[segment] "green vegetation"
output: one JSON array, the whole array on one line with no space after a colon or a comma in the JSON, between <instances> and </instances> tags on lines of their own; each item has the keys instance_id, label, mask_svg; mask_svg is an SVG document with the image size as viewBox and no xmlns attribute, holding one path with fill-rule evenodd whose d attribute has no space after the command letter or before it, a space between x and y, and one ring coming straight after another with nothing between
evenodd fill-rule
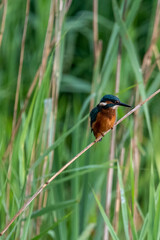
<instances>
[{"instance_id":1,"label":"green vegetation","mask_svg":"<svg viewBox=\"0 0 160 240\"><path fill-rule=\"evenodd\" d=\"M90 109L97 104L104 94L116 94L122 102L135 106L160 88L160 56L159 52L160 44L159 32L160 28L160 1L141 0L104 1L68 1L62 0L14 1L4 0L0 5L0 110L0 164L1 168L0 181L0 230L1 232L28 199L55 173L94 139L90 131L88 118ZM17 218L0 239L21 239L92 240L109 239L109 233L112 239L160 239L160 141L160 128L159 93L133 114L116 127L116 132L112 131L105 136L102 141L97 143L81 156L54 180L36 197L22 214ZM127 108L118 108L118 120L127 113ZM114 132L116 136L114 141Z\"/></svg>"}]
</instances>

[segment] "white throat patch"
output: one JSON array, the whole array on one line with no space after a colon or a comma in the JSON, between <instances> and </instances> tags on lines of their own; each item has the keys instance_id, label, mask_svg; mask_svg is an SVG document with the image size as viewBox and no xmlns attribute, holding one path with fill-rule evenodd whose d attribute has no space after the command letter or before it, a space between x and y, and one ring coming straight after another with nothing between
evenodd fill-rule
<instances>
[{"instance_id":1,"label":"white throat patch","mask_svg":"<svg viewBox=\"0 0 160 240\"><path fill-rule=\"evenodd\" d=\"M111 108L113 109L117 109L118 107L118 105L116 105Z\"/></svg>"}]
</instances>

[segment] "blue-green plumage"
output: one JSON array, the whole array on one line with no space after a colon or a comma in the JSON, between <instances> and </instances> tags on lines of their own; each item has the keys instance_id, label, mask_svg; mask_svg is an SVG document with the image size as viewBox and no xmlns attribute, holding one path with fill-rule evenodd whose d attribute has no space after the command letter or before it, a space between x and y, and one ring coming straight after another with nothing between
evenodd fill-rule
<instances>
[{"instance_id":1,"label":"blue-green plumage","mask_svg":"<svg viewBox=\"0 0 160 240\"><path fill-rule=\"evenodd\" d=\"M119 98L113 95L107 95L103 96L103 97L100 102L112 101L113 102L120 102Z\"/></svg>"},{"instance_id":2,"label":"blue-green plumage","mask_svg":"<svg viewBox=\"0 0 160 240\"><path fill-rule=\"evenodd\" d=\"M94 123L96 120L97 115L99 111L99 109L97 105L95 108L94 107L90 113L90 126L92 127L93 121ZM92 129L91 127L91 132L92 130Z\"/></svg>"}]
</instances>

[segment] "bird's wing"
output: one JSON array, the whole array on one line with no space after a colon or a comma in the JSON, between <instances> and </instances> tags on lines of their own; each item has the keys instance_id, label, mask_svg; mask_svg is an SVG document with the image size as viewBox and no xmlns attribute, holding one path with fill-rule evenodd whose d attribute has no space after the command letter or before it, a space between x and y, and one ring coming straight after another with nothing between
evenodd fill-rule
<instances>
[{"instance_id":1,"label":"bird's wing","mask_svg":"<svg viewBox=\"0 0 160 240\"><path fill-rule=\"evenodd\" d=\"M93 122L95 122L97 117L98 111L99 113L98 107L95 107L95 109L94 107L90 113L90 126L92 127Z\"/></svg>"}]
</instances>

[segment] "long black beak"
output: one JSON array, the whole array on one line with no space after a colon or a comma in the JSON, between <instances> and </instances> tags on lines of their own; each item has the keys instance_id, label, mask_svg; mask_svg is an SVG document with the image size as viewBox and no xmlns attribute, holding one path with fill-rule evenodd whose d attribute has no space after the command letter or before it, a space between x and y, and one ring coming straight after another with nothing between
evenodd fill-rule
<instances>
[{"instance_id":1,"label":"long black beak","mask_svg":"<svg viewBox=\"0 0 160 240\"><path fill-rule=\"evenodd\" d=\"M131 109L131 106L123 103L121 102L115 104L118 105L126 107L130 107Z\"/></svg>"}]
</instances>

